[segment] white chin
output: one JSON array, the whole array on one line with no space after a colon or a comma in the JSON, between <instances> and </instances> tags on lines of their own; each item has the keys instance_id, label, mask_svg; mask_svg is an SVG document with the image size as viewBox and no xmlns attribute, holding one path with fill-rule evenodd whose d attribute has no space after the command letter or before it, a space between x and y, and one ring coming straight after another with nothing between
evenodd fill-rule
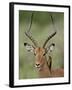
<instances>
[{"instance_id":1,"label":"white chin","mask_svg":"<svg viewBox=\"0 0 72 90\"><path fill-rule=\"evenodd\" d=\"M36 68L40 68L40 66L35 65Z\"/></svg>"},{"instance_id":2,"label":"white chin","mask_svg":"<svg viewBox=\"0 0 72 90\"><path fill-rule=\"evenodd\" d=\"M35 65L35 66L38 71L41 70L41 67L39 67Z\"/></svg>"}]
</instances>

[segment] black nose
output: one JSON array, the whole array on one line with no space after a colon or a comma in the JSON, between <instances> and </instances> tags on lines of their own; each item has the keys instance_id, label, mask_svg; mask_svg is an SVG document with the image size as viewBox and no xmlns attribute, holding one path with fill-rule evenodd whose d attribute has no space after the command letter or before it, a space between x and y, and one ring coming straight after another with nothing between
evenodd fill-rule
<instances>
[{"instance_id":1,"label":"black nose","mask_svg":"<svg viewBox=\"0 0 72 90\"><path fill-rule=\"evenodd\" d=\"M39 66L41 64L36 64L36 66Z\"/></svg>"}]
</instances>

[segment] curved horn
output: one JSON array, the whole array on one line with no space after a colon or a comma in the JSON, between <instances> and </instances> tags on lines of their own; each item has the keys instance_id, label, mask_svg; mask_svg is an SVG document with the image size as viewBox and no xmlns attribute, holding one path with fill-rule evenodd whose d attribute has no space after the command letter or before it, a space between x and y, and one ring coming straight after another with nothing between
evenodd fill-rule
<instances>
[{"instance_id":1,"label":"curved horn","mask_svg":"<svg viewBox=\"0 0 72 90\"><path fill-rule=\"evenodd\" d=\"M25 34L33 43L37 48L38 44L37 43L31 35L30 30L32 25L33 17L33 13L34 15L33 11L31 17L31 22L29 28L25 33Z\"/></svg>"},{"instance_id":2,"label":"curved horn","mask_svg":"<svg viewBox=\"0 0 72 90\"><path fill-rule=\"evenodd\" d=\"M55 31L54 33L49 36L46 40L43 45L43 47L44 49L47 43L56 33Z\"/></svg>"},{"instance_id":3,"label":"curved horn","mask_svg":"<svg viewBox=\"0 0 72 90\"><path fill-rule=\"evenodd\" d=\"M26 32L25 33L25 34L33 43L37 48L38 44L37 43L31 35L30 33Z\"/></svg>"}]
</instances>

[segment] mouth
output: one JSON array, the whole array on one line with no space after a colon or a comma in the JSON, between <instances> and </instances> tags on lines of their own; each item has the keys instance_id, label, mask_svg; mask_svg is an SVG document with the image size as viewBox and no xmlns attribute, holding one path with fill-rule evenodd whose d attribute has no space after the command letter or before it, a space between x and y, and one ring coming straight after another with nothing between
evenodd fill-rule
<instances>
[{"instance_id":1,"label":"mouth","mask_svg":"<svg viewBox=\"0 0 72 90\"><path fill-rule=\"evenodd\" d=\"M35 64L35 68L39 71L41 71L43 66L43 64L41 65L42 64L38 65Z\"/></svg>"},{"instance_id":2,"label":"mouth","mask_svg":"<svg viewBox=\"0 0 72 90\"><path fill-rule=\"evenodd\" d=\"M39 65L40 66L35 65L36 68L39 72L41 70L41 66Z\"/></svg>"}]
</instances>

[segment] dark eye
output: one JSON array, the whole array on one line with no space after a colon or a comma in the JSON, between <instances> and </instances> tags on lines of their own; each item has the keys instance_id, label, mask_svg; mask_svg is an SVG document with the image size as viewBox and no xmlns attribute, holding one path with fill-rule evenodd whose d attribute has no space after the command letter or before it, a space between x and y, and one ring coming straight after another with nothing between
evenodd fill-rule
<instances>
[{"instance_id":1,"label":"dark eye","mask_svg":"<svg viewBox=\"0 0 72 90\"><path fill-rule=\"evenodd\" d=\"M45 53L42 55L45 56Z\"/></svg>"},{"instance_id":2,"label":"dark eye","mask_svg":"<svg viewBox=\"0 0 72 90\"><path fill-rule=\"evenodd\" d=\"M36 56L36 53L33 54Z\"/></svg>"}]
</instances>

